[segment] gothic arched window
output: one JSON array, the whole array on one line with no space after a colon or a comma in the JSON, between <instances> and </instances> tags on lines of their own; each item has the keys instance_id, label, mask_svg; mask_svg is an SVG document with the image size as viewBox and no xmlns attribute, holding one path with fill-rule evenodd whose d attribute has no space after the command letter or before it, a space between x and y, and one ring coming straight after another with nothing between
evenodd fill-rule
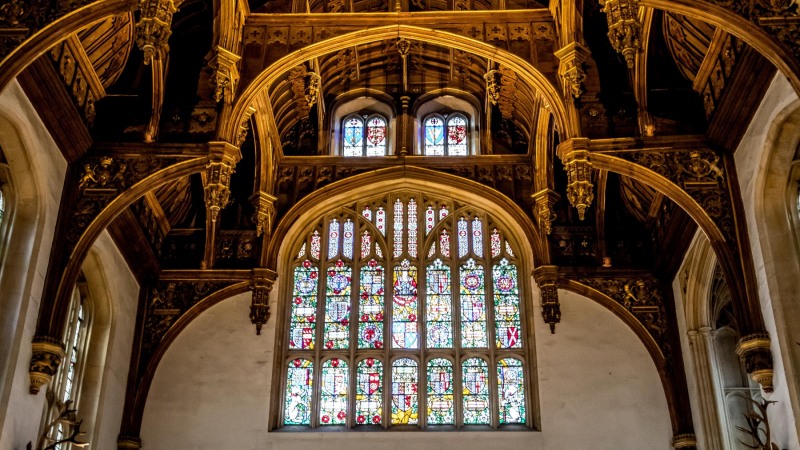
<instances>
[{"instance_id":1,"label":"gothic arched window","mask_svg":"<svg viewBox=\"0 0 800 450\"><path fill-rule=\"evenodd\" d=\"M354 115L346 116L342 124L343 131L342 136L342 154L345 156L382 156L386 155L387 143L387 121L383 116L376 114L365 116Z\"/></svg>"},{"instance_id":2,"label":"gothic arched window","mask_svg":"<svg viewBox=\"0 0 800 450\"><path fill-rule=\"evenodd\" d=\"M424 137L424 154L430 156L465 156L469 154L468 139L468 121L464 115L456 113L456 114L447 115L433 114L428 116L424 121L423 133Z\"/></svg>"},{"instance_id":3,"label":"gothic arched window","mask_svg":"<svg viewBox=\"0 0 800 450\"><path fill-rule=\"evenodd\" d=\"M528 423L528 379L520 295L520 262L504 233L487 214L448 200L435 200L415 194L399 194L357 204L324 217L293 251L289 278L292 283L288 310L285 352L286 373L281 414L283 425L360 427L369 426L384 428L412 425L416 427L480 425L493 428Z\"/></svg>"}]
</instances>

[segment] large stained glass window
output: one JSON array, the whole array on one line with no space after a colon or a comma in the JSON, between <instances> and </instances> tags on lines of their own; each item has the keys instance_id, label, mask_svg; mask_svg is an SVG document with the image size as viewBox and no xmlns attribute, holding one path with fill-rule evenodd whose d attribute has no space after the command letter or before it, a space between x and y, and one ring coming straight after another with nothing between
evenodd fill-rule
<instances>
[{"instance_id":1,"label":"large stained glass window","mask_svg":"<svg viewBox=\"0 0 800 450\"><path fill-rule=\"evenodd\" d=\"M371 115L351 115L345 118L342 124L342 152L343 156L353 157L362 156L385 156L387 151L387 120L382 116L375 114Z\"/></svg>"},{"instance_id":2,"label":"large stained glass window","mask_svg":"<svg viewBox=\"0 0 800 450\"><path fill-rule=\"evenodd\" d=\"M424 154L428 156L465 156L469 154L468 139L469 130L467 118L461 114L457 113L449 115L432 114L425 119L423 123L423 138Z\"/></svg>"},{"instance_id":3,"label":"large stained glass window","mask_svg":"<svg viewBox=\"0 0 800 450\"><path fill-rule=\"evenodd\" d=\"M355 203L322 218L292 252L286 324L285 367L281 413L282 425L307 427L412 429L465 427L494 428L529 424L524 323L521 286L518 276L523 270L504 231L486 214L451 200L414 194L395 194Z\"/></svg>"}]
</instances>

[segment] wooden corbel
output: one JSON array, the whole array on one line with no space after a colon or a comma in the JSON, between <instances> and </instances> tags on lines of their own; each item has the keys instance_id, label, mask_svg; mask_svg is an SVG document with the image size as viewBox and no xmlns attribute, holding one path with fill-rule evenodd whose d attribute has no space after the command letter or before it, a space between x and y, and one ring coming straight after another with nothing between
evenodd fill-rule
<instances>
[{"instance_id":1,"label":"wooden corbel","mask_svg":"<svg viewBox=\"0 0 800 450\"><path fill-rule=\"evenodd\" d=\"M271 292L278 274L272 270L264 268L254 268L252 274L251 284L252 296L252 300L249 317L251 321L256 327L256 334L260 336L262 327L270 319L269 296Z\"/></svg>"},{"instance_id":2,"label":"wooden corbel","mask_svg":"<svg viewBox=\"0 0 800 450\"><path fill-rule=\"evenodd\" d=\"M543 319L550 327L551 333L554 334L556 324L561 322L561 315L560 304L558 296L558 267L553 265L544 265L536 268L533 272L534 278L540 289L542 312Z\"/></svg>"},{"instance_id":3,"label":"wooden corbel","mask_svg":"<svg viewBox=\"0 0 800 450\"><path fill-rule=\"evenodd\" d=\"M241 153L238 147L226 142L210 142L209 147L209 161L201 175L204 188L204 198L206 206L206 231L205 254L202 265L204 269L213 267L215 256L215 239L219 213L229 203L230 187L230 179L235 170L235 166L241 158Z\"/></svg>"},{"instance_id":4,"label":"wooden corbel","mask_svg":"<svg viewBox=\"0 0 800 450\"><path fill-rule=\"evenodd\" d=\"M557 155L561 160L567 172L568 185L567 186L567 197L571 205L575 207L578 211L579 220L584 220L586 210L591 204L594 199L593 187L593 170L588 160L589 154L589 140L585 138L574 138L558 144Z\"/></svg>"}]
</instances>

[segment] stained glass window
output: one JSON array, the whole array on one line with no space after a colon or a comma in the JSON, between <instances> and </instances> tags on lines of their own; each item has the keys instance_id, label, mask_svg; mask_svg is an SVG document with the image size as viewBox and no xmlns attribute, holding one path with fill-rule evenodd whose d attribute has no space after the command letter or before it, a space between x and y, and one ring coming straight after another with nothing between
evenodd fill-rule
<instances>
[{"instance_id":1,"label":"stained glass window","mask_svg":"<svg viewBox=\"0 0 800 450\"><path fill-rule=\"evenodd\" d=\"M4 194L3 193L2 189L0 189L0 225L2 225L5 212L6 203Z\"/></svg>"},{"instance_id":2,"label":"stained glass window","mask_svg":"<svg viewBox=\"0 0 800 450\"><path fill-rule=\"evenodd\" d=\"M428 395L427 402L428 409L427 424L454 424L454 390L453 367L452 362L447 359L441 358L435 358L429 361L427 368L427 391Z\"/></svg>"},{"instance_id":3,"label":"stained glass window","mask_svg":"<svg viewBox=\"0 0 800 450\"><path fill-rule=\"evenodd\" d=\"M352 115L344 119L342 126L342 154L347 157L374 156L385 156L387 151L387 122L385 118L379 115L364 116Z\"/></svg>"},{"instance_id":4,"label":"stained glass window","mask_svg":"<svg viewBox=\"0 0 800 450\"><path fill-rule=\"evenodd\" d=\"M476 426L495 428L510 424L527 424L524 364L521 289L518 274L521 268L504 233L487 215L448 199L430 199L417 194L395 193L335 211L317 223L291 253L289 316L285 360L287 364L282 407L283 425L390 428L445 425L449 427Z\"/></svg>"},{"instance_id":5,"label":"stained glass window","mask_svg":"<svg viewBox=\"0 0 800 450\"><path fill-rule=\"evenodd\" d=\"M391 398L392 424L417 424L419 416L418 411L418 369L416 360L408 358L401 358L394 361L392 368L392 387Z\"/></svg>"},{"instance_id":6,"label":"stained glass window","mask_svg":"<svg viewBox=\"0 0 800 450\"><path fill-rule=\"evenodd\" d=\"M331 358L323 363L321 372L320 389L320 423L323 425L334 425L346 423L347 413L348 372L348 367L346 361L335 358Z\"/></svg>"},{"instance_id":7,"label":"stained glass window","mask_svg":"<svg viewBox=\"0 0 800 450\"><path fill-rule=\"evenodd\" d=\"M447 116L436 114L428 116L423 122L424 148L424 154L430 156L465 156L469 155L468 138L469 129L466 117L461 114L454 114Z\"/></svg>"}]
</instances>

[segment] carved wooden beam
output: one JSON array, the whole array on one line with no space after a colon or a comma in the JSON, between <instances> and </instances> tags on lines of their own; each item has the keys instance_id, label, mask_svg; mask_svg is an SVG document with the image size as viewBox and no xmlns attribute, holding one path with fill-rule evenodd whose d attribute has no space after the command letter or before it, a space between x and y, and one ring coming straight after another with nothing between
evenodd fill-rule
<instances>
[{"instance_id":1,"label":"carved wooden beam","mask_svg":"<svg viewBox=\"0 0 800 450\"><path fill-rule=\"evenodd\" d=\"M150 190L173 180L202 170L209 160L207 146L142 146L116 145L110 148L96 150L70 166L67 172L54 240L62 244L52 248L47 272L34 342L58 342L62 339L72 291L85 257L98 235L108 226L117 215ZM40 380L40 374L47 375L47 369L38 363L33 364L30 371L32 382ZM33 361L40 357L35 353Z\"/></svg>"},{"instance_id":2,"label":"carved wooden beam","mask_svg":"<svg viewBox=\"0 0 800 450\"><path fill-rule=\"evenodd\" d=\"M550 265L536 267L533 272L534 278L539 287L541 299L542 315L544 320L549 326L552 334L555 334L555 325L561 321L561 314L560 305L558 297L558 267Z\"/></svg>"},{"instance_id":3,"label":"carved wooden beam","mask_svg":"<svg viewBox=\"0 0 800 450\"><path fill-rule=\"evenodd\" d=\"M204 190L204 198L206 206L206 230L205 253L201 268L213 268L215 258L215 243L218 220L220 212L229 202L230 188L230 181L236 165L241 158L241 153L238 147L225 142L211 142L209 146L209 161L202 175Z\"/></svg>"},{"instance_id":4,"label":"carved wooden beam","mask_svg":"<svg viewBox=\"0 0 800 450\"><path fill-rule=\"evenodd\" d=\"M755 274L735 168L731 155L712 150L706 144L704 138L678 137L666 138L594 140L588 144L588 162L594 167L608 170L633 178L654 188L683 208L698 224L709 238L718 257L731 291L732 302L742 336L739 346L742 358L753 371L752 376L763 382L762 386L767 392L771 391L771 357L763 342L768 339L762 317ZM760 343L751 345L751 341Z\"/></svg>"}]
</instances>

